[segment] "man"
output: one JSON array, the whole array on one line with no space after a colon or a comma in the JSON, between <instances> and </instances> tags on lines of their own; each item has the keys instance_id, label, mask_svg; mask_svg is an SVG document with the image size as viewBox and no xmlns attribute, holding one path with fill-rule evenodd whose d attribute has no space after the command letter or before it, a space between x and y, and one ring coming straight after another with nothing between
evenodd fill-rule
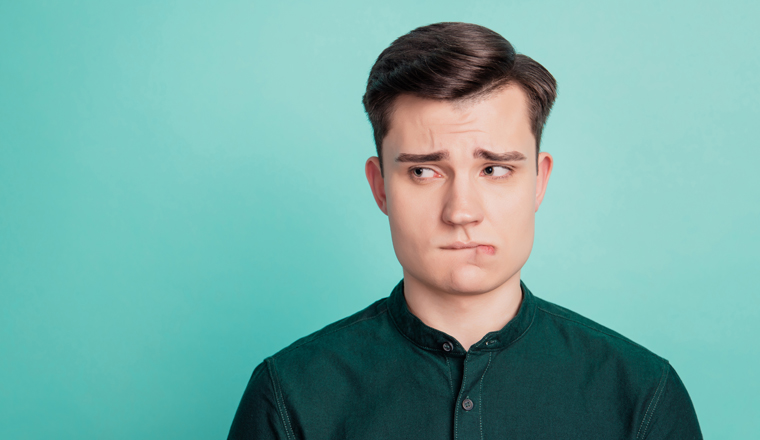
<instances>
[{"instance_id":1,"label":"man","mask_svg":"<svg viewBox=\"0 0 760 440\"><path fill-rule=\"evenodd\" d=\"M253 373L232 424L230 439L701 439L697 418L687 391L669 362L617 333L571 311L532 295L519 276L532 248L535 214L543 199L554 161L551 156L539 150L542 129L556 96L556 82L549 72L529 57L517 54L502 36L484 27L462 23L440 23L418 28L394 41L379 57L371 71L363 102L373 128L378 155L365 162L366 175L377 205L389 219L394 248L404 275L389 297L298 341L261 363Z\"/></svg>"}]
</instances>

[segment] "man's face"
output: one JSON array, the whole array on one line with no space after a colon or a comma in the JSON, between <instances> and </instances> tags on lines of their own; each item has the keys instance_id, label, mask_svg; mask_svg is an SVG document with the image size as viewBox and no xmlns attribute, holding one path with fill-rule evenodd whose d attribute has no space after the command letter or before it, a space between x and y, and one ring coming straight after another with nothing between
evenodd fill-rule
<instances>
[{"instance_id":1,"label":"man's face","mask_svg":"<svg viewBox=\"0 0 760 440\"><path fill-rule=\"evenodd\" d=\"M430 100L407 95L396 98L389 131L382 146L384 176L380 176L378 158L370 158L366 164L366 173L379 207L388 215L395 252L406 277L411 277L433 290L457 294L478 294L492 291L517 275L529 256L534 239L534 216L541 202L552 166L552 157L546 153L539 154L537 172L536 145L529 118L527 97L519 86L509 85L482 100L462 106L446 101Z\"/></svg>"}]
</instances>

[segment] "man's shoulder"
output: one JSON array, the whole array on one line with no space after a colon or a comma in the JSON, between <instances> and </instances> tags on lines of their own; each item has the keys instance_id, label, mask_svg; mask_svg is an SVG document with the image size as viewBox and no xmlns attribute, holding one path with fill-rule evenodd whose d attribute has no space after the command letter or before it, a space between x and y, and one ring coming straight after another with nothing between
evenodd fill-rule
<instances>
[{"instance_id":1,"label":"man's shoulder","mask_svg":"<svg viewBox=\"0 0 760 440\"><path fill-rule=\"evenodd\" d=\"M572 310L541 298L536 298L536 313L540 315L546 324L544 327L562 334L564 338L571 339L568 343L578 345L594 356L612 356L635 367L648 369L654 374L658 374L669 364L668 360L656 354L642 345L614 330Z\"/></svg>"},{"instance_id":2,"label":"man's shoulder","mask_svg":"<svg viewBox=\"0 0 760 440\"><path fill-rule=\"evenodd\" d=\"M288 346L274 354L271 358L279 362L301 357L308 357L313 354L336 350L343 350L350 346L365 343L383 324L379 323L387 313L387 298L382 298L363 309L351 315L327 325L319 330L298 339Z\"/></svg>"}]
</instances>

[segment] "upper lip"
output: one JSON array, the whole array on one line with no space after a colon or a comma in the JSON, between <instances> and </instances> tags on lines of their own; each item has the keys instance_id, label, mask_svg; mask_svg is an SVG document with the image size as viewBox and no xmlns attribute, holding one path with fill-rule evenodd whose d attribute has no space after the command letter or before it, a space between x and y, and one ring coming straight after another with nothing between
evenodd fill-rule
<instances>
[{"instance_id":1,"label":"upper lip","mask_svg":"<svg viewBox=\"0 0 760 440\"><path fill-rule=\"evenodd\" d=\"M461 249L474 248L478 246L491 246L483 243L473 242L469 242L465 243L465 242L458 241L456 242L451 244L443 247L443 249Z\"/></svg>"}]
</instances>

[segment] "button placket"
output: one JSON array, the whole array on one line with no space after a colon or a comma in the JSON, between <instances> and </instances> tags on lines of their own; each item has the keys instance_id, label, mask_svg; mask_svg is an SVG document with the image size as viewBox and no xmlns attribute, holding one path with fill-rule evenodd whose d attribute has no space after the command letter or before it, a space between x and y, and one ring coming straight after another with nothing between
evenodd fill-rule
<instances>
[{"instance_id":1,"label":"button placket","mask_svg":"<svg viewBox=\"0 0 760 440\"><path fill-rule=\"evenodd\" d=\"M481 423L482 399L481 394L483 390L482 381L490 363L491 354L487 352L472 351L467 353L464 362L464 373L458 398L455 404L457 408L455 412L455 440L472 439L481 439L482 431Z\"/></svg>"}]
</instances>

